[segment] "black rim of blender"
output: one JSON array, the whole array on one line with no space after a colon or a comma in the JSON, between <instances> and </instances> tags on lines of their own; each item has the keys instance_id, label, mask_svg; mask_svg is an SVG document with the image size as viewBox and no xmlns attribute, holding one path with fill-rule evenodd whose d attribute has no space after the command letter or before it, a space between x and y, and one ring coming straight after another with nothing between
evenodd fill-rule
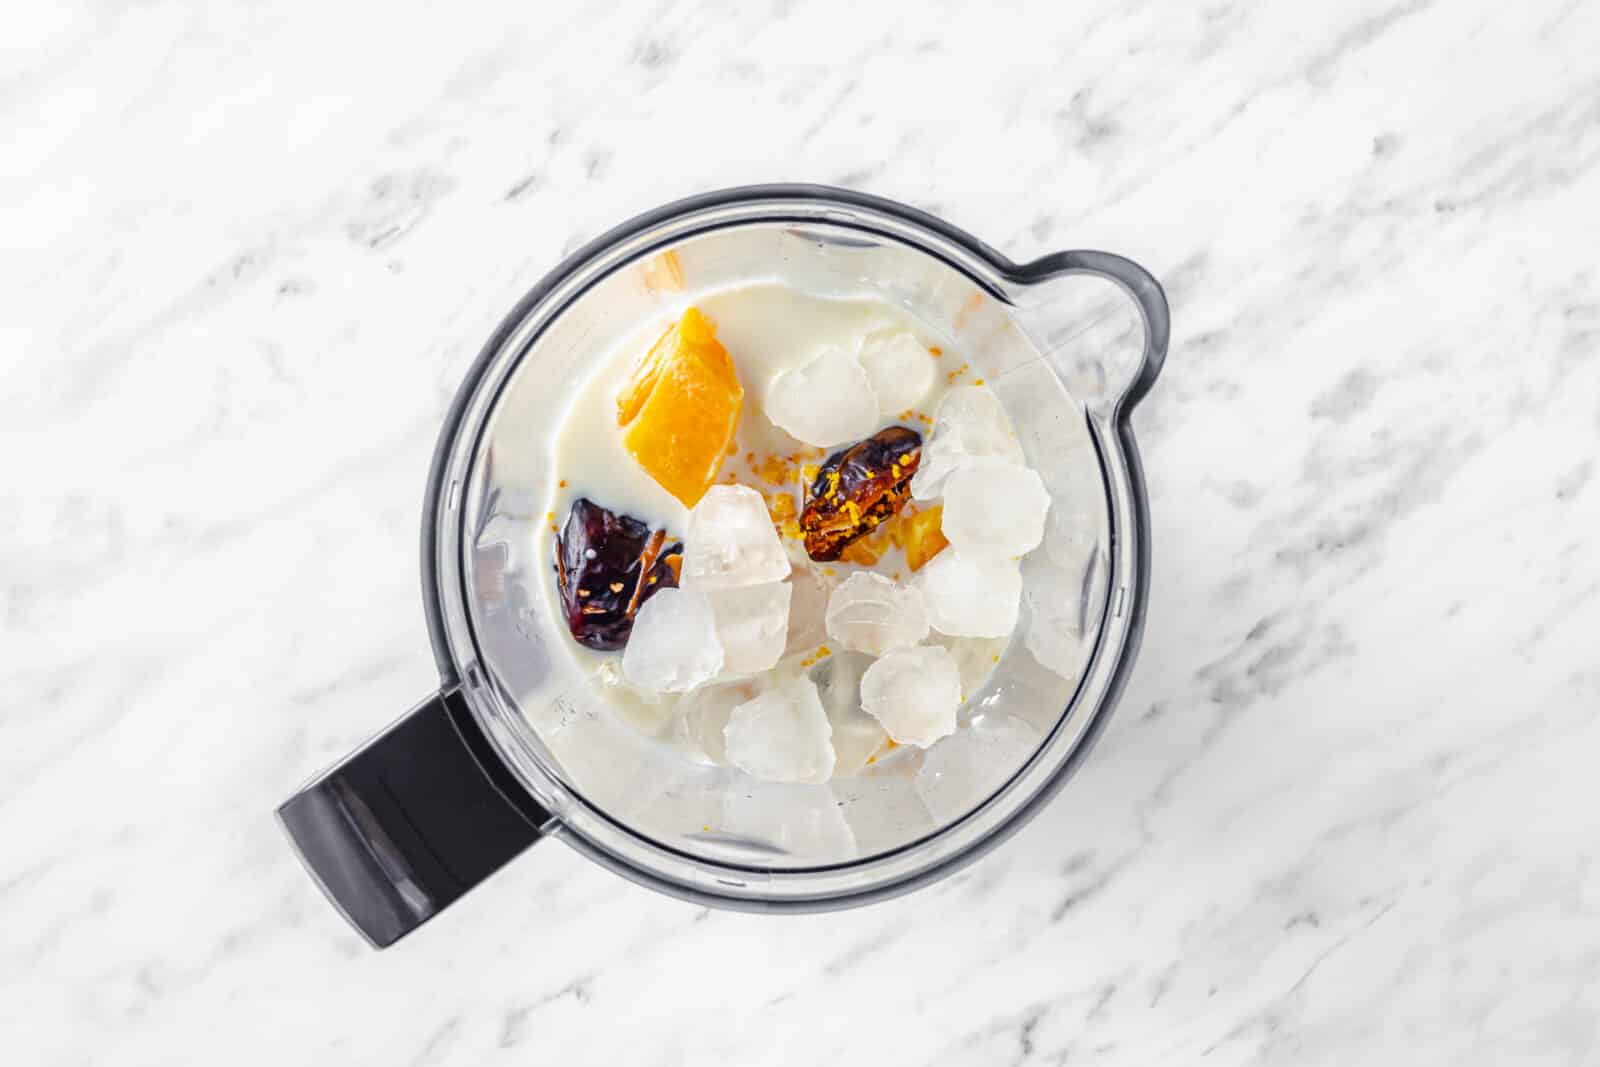
<instances>
[{"instance_id":1,"label":"black rim of blender","mask_svg":"<svg viewBox=\"0 0 1600 1067\"><path fill-rule=\"evenodd\" d=\"M686 215L734 204L796 201L858 207L893 217L927 230L967 251L1009 281L1030 285L1073 269L1076 252L1057 252L1020 266L972 235L931 214L890 199L826 185L777 183L735 187L679 199L631 218L581 246L538 281L502 319L463 378L440 427L424 498L421 545L424 607L430 639L444 690L461 684L447 636L437 562L437 522L449 460L469 407L493 361L534 308L592 259L643 232ZM839 909L900 895L949 875L982 857L1028 823L1060 789L1089 755L1118 704L1141 646L1147 605L1150 558L1148 499L1142 468L1130 421L1132 412L1160 372L1167 340L1151 338L1148 327L1141 366L1116 403L1111 420L1128 471L1135 556L1126 637L1099 705L1074 748L1044 782L990 833L924 869L883 883L829 896L755 899L673 880L624 860L571 826L563 837L590 858L625 877L682 900L745 911L817 911ZM606 814L570 784L564 786L599 818L650 847L699 864L765 877L835 872L851 864L774 868L708 859L639 833ZM897 856L970 819L1010 787L1063 726L1087 676L1087 670L1051 730L1023 765L963 816L931 834L869 857L872 862ZM508 801L539 823L552 819L517 780L514 793L505 778L511 764L483 723L476 724L504 768L484 769ZM938 259L1010 307L1006 295L930 249L915 250ZM1108 507L1109 538L1114 548L1120 536L1114 507ZM1088 419L1099 463L1106 468L1105 445ZM1102 623L1089 663L1101 655L1106 630ZM1123 260L1153 286L1147 271ZM508 374L485 410L493 410ZM858 219L840 219L837 223L862 228ZM817 224L814 218L795 218L792 222ZM588 289L572 295L568 307Z\"/></svg>"}]
</instances>

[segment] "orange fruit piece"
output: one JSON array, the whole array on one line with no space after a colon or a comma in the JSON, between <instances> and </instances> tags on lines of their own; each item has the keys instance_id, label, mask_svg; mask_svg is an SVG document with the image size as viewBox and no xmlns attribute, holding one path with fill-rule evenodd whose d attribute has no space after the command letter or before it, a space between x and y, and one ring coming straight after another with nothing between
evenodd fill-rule
<instances>
[{"instance_id":1,"label":"orange fruit piece","mask_svg":"<svg viewBox=\"0 0 1600 1067\"><path fill-rule=\"evenodd\" d=\"M872 566L876 564L890 545L893 534L889 528L895 524L896 520L892 518L869 533L859 537L847 544L840 554L839 560L863 566Z\"/></svg>"},{"instance_id":2,"label":"orange fruit piece","mask_svg":"<svg viewBox=\"0 0 1600 1067\"><path fill-rule=\"evenodd\" d=\"M714 324L696 308L690 307L652 346L634 370L618 398L618 424L624 428L624 446L653 479L687 507L693 507L714 480L736 433L744 392L730 356L716 338Z\"/></svg>"},{"instance_id":3,"label":"orange fruit piece","mask_svg":"<svg viewBox=\"0 0 1600 1067\"><path fill-rule=\"evenodd\" d=\"M941 530L942 505L936 505L908 514L902 513L894 529L895 543L904 550L908 566L913 571L917 571L947 546L948 542Z\"/></svg>"}]
</instances>

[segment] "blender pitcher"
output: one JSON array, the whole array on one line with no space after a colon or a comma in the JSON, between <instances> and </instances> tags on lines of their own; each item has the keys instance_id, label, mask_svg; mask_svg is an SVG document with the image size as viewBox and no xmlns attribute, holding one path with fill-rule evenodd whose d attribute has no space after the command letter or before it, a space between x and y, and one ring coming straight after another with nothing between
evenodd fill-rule
<instances>
[{"instance_id":1,"label":"blender pitcher","mask_svg":"<svg viewBox=\"0 0 1600 1067\"><path fill-rule=\"evenodd\" d=\"M942 220L889 200L820 186L775 185L727 190L674 203L628 222L574 253L531 291L500 324L463 382L442 428L426 491L421 542L425 611L441 679L439 691L284 803L277 813L307 869L333 903L375 947L391 945L541 837L559 838L616 872L655 889L707 905L771 912L849 907L904 892L960 869L1016 830L1065 782L1103 728L1126 680L1139 645L1149 577L1148 505L1129 418L1162 369L1169 333L1167 300L1155 279L1132 261L1104 252L1064 251L1019 266ZM732 767L700 765L621 720L562 646L570 637L546 602L553 577L538 564L537 540L549 537L553 428L596 358L639 325L734 283L773 279L817 295L874 296L905 309L971 364L1005 405L1028 462L1042 477L1052 500L1043 544L1024 559L1022 615L992 674L962 705L959 730L926 750L902 749L852 778L805 786L758 782Z\"/></svg>"}]
</instances>

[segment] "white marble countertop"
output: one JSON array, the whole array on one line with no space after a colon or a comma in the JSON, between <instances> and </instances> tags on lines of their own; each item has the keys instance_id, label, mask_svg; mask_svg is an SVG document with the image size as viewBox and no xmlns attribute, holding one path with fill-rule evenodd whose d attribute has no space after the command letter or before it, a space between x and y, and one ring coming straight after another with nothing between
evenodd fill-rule
<instances>
[{"instance_id":1,"label":"white marble countertop","mask_svg":"<svg viewBox=\"0 0 1600 1067\"><path fill-rule=\"evenodd\" d=\"M29 4L0 15L0 390L0 621L0 1047L8 1064L1128 1064L1600 1063L1600 479L1600 5L1579 0L1035 5L663 3L652 8L332 1L313 5ZM1062 247L1108 247L1147 263L1169 286L1176 328L1166 374L1137 418L1154 504L1155 583L1142 659L1107 738L1053 806L1002 849L945 884L865 910L790 919L712 912L646 892L553 844L528 853L395 951L371 953L331 910L293 860L269 813L300 782L390 720L433 685L416 573L419 501L434 433L461 373L501 314L566 251L632 213L696 191L770 179L861 187L936 211L1020 259Z\"/></svg>"}]
</instances>

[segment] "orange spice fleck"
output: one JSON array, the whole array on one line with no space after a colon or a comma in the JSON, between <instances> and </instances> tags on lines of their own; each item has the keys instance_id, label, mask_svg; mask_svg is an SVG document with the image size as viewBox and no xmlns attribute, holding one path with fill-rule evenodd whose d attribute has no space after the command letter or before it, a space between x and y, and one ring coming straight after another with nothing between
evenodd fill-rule
<instances>
[{"instance_id":1,"label":"orange spice fleck","mask_svg":"<svg viewBox=\"0 0 1600 1067\"><path fill-rule=\"evenodd\" d=\"M546 517L547 521L553 523L555 518L553 511L547 513Z\"/></svg>"},{"instance_id":2,"label":"orange spice fleck","mask_svg":"<svg viewBox=\"0 0 1600 1067\"><path fill-rule=\"evenodd\" d=\"M789 483L793 479L794 469L791 460L770 453L758 463L752 463L753 473L770 485L780 487Z\"/></svg>"},{"instance_id":3,"label":"orange spice fleck","mask_svg":"<svg viewBox=\"0 0 1600 1067\"><path fill-rule=\"evenodd\" d=\"M814 464L807 464L802 467L801 472L803 480L808 484L815 480L819 472L818 466Z\"/></svg>"},{"instance_id":4,"label":"orange spice fleck","mask_svg":"<svg viewBox=\"0 0 1600 1067\"><path fill-rule=\"evenodd\" d=\"M558 482L558 488L566 488L568 484L567 480L561 478Z\"/></svg>"},{"instance_id":5,"label":"orange spice fleck","mask_svg":"<svg viewBox=\"0 0 1600 1067\"><path fill-rule=\"evenodd\" d=\"M997 663L1000 661L1000 656L997 654L992 656L992 662Z\"/></svg>"},{"instance_id":6,"label":"orange spice fleck","mask_svg":"<svg viewBox=\"0 0 1600 1067\"><path fill-rule=\"evenodd\" d=\"M973 292L963 304L954 317L953 325L958 333L964 330L968 322L974 314L983 307L985 298L982 292Z\"/></svg>"},{"instance_id":7,"label":"orange spice fleck","mask_svg":"<svg viewBox=\"0 0 1600 1067\"><path fill-rule=\"evenodd\" d=\"M929 346L928 350L931 355L936 358L942 356L943 352L942 348L938 346Z\"/></svg>"},{"instance_id":8,"label":"orange spice fleck","mask_svg":"<svg viewBox=\"0 0 1600 1067\"><path fill-rule=\"evenodd\" d=\"M823 573L830 578L836 575L836 570L832 567L823 567Z\"/></svg>"},{"instance_id":9,"label":"orange spice fleck","mask_svg":"<svg viewBox=\"0 0 1600 1067\"><path fill-rule=\"evenodd\" d=\"M795 518L797 513L795 502L792 496L786 493L778 493L773 496L768 504L768 510L776 522L780 524L787 520Z\"/></svg>"},{"instance_id":10,"label":"orange spice fleck","mask_svg":"<svg viewBox=\"0 0 1600 1067\"><path fill-rule=\"evenodd\" d=\"M887 756L900 746L891 739L886 739L885 744L866 761L866 765L872 765L881 757Z\"/></svg>"},{"instance_id":11,"label":"orange spice fleck","mask_svg":"<svg viewBox=\"0 0 1600 1067\"><path fill-rule=\"evenodd\" d=\"M981 378L975 379L973 384L977 386L983 386L985 383L985 379Z\"/></svg>"}]
</instances>

